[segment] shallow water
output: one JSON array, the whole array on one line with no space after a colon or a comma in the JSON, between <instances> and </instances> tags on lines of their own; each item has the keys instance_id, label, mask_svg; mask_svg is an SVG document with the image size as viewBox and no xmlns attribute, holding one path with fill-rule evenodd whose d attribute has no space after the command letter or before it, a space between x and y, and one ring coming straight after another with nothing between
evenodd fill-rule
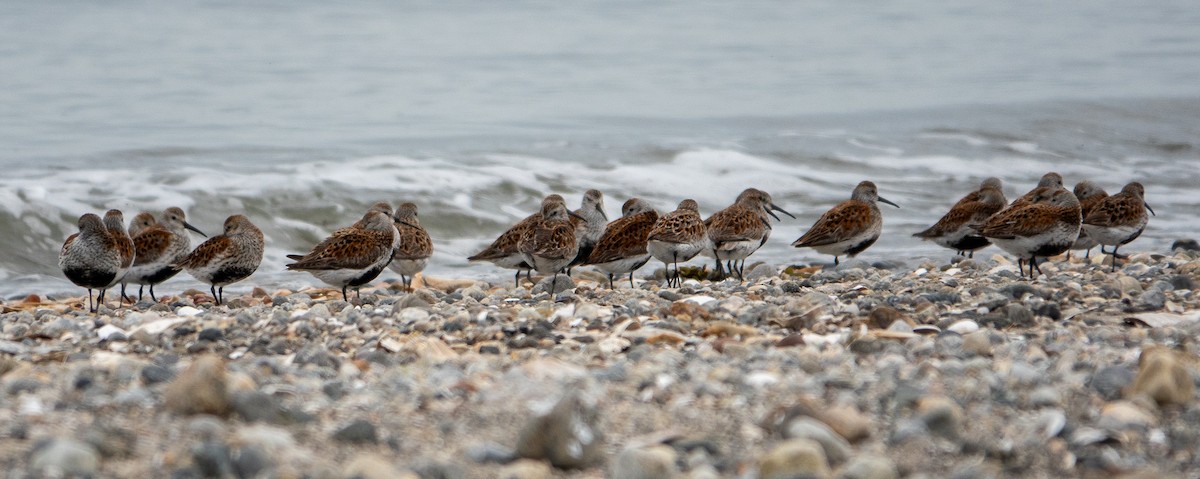
<instances>
[{"instance_id":1,"label":"shallow water","mask_svg":"<svg viewBox=\"0 0 1200 479\"><path fill-rule=\"evenodd\" d=\"M745 187L759 187L800 219L777 223L771 240L754 258L778 264L829 260L789 246L824 210L847 197L856 182L869 178L902 209L885 208L884 235L863 259L948 258L952 253L910 238L987 175L1002 177L1009 197L1025 192L1045 171L1060 171L1069 185L1088 177L1114 193L1127 181L1141 180L1158 215L1130 250L1165 250L1176 237L1195 237L1200 201L1200 83L1200 10L1182 1L1145 6L1114 2L1062 6L1023 2L948 8L937 2L801 2L746 5L715 2L635 3L441 2L410 7L370 1L347 6L291 2L272 5L206 2L167 6L146 2L0 4L0 56L7 68L0 78L0 215L0 297L35 292L76 292L56 268L57 250L81 213L120 207L129 218L138 210L183 206L193 224L214 235L227 214L246 212L267 234L268 254L260 271L242 287L311 285L308 275L282 272L285 253L304 251L333 228L351 223L375 200L415 201L436 243L429 274L502 278L508 273L464 260L537 205L544 193L559 192L574 205L587 187L604 191L610 218L628 196L644 197L666 212L685 196L697 199L705 216L724 207ZM162 290L197 285L181 276Z\"/></svg>"}]
</instances>

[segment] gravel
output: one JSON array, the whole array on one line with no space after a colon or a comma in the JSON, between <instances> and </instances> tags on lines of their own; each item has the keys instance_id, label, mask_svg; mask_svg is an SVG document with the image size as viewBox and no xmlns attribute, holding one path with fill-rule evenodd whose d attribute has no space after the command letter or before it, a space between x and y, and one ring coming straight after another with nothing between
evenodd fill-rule
<instances>
[{"instance_id":1,"label":"gravel","mask_svg":"<svg viewBox=\"0 0 1200 479\"><path fill-rule=\"evenodd\" d=\"M833 269L752 265L745 283L686 280L680 289L667 289L651 276L608 289L607 280L581 269L572 280L560 274L553 295L545 278L535 286L427 279L411 294L385 283L347 304L335 290L317 289L227 297L230 306L214 307L198 291L92 314L70 309L71 301L18 301L0 305L0 460L20 477L449 477L466 479L500 477L848 477L1102 477L1117 471L1139 477L1187 476L1200 462L1200 408L1195 393L1200 327L1200 252L1180 248L1169 255L1135 254L1113 274L1095 258L1049 264L1036 280L1017 279L1015 265L1001 255L909 268L855 261Z\"/></svg>"}]
</instances>

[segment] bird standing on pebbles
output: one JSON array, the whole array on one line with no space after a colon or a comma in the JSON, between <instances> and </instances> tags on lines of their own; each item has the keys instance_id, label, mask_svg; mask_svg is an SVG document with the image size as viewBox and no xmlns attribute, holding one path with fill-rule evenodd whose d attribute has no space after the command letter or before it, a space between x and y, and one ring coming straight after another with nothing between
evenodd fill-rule
<instances>
[{"instance_id":1,"label":"bird standing on pebbles","mask_svg":"<svg viewBox=\"0 0 1200 479\"><path fill-rule=\"evenodd\" d=\"M264 238L262 232L244 215L231 215L224 221L223 234L208 239L176 264L198 280L210 285L210 291L217 306L223 303L223 287L242 280L254 273L261 263L264 252Z\"/></svg>"},{"instance_id":2,"label":"bird standing on pebbles","mask_svg":"<svg viewBox=\"0 0 1200 479\"><path fill-rule=\"evenodd\" d=\"M570 267L586 263L596 243L604 233L608 222L607 216L604 210L603 194L599 190L589 189L583 196L581 207L574 212L576 216L571 216L571 221L576 229L576 234L579 250L576 257L569 266Z\"/></svg>"},{"instance_id":3,"label":"bird standing on pebbles","mask_svg":"<svg viewBox=\"0 0 1200 479\"><path fill-rule=\"evenodd\" d=\"M1112 261L1111 271L1115 271L1116 262L1121 256L1116 252L1120 246L1131 242L1140 236L1148 222L1149 217L1146 213L1154 214L1153 210L1144 199L1144 186L1138 182L1131 182L1123 187L1121 191L1115 195L1107 197L1094 207L1083 220L1082 227L1089 237L1102 246L1109 245L1113 247L1110 253Z\"/></svg>"},{"instance_id":4,"label":"bird standing on pebbles","mask_svg":"<svg viewBox=\"0 0 1200 479\"><path fill-rule=\"evenodd\" d=\"M123 304L126 298L124 277L132 265L135 258L135 246L124 225L123 214L120 210L112 209L107 211L103 220L107 231L117 243L121 257L121 265L116 278L100 292L99 302L103 304L106 290L119 283L121 286L119 304Z\"/></svg>"},{"instance_id":5,"label":"bird standing on pebbles","mask_svg":"<svg viewBox=\"0 0 1200 479\"><path fill-rule=\"evenodd\" d=\"M319 243L306 255L287 255L296 262L284 266L289 270L307 271L320 280L341 289L344 300L348 301L347 288L351 287L355 289L375 279L390 264L398 239L398 234L392 218L383 212L373 209L365 214L356 226L337 230L329 237Z\"/></svg>"},{"instance_id":6,"label":"bird standing on pebbles","mask_svg":"<svg viewBox=\"0 0 1200 479\"><path fill-rule=\"evenodd\" d=\"M71 282L88 290L88 306L90 312L96 312L99 302L93 303L92 289L102 290L115 282L121 269L122 258L119 244L108 232L100 217L94 214L89 213L81 216L78 221L79 232L71 235L65 241L59 253L59 264L64 274Z\"/></svg>"},{"instance_id":7,"label":"bird standing on pebbles","mask_svg":"<svg viewBox=\"0 0 1200 479\"><path fill-rule=\"evenodd\" d=\"M773 203L770 194L752 187L740 193L734 204L712 215L704 223L712 247L704 253L715 258L717 265L717 274L723 278L726 269L743 280L744 260L768 241L772 228L768 216L780 220L772 211L779 211L794 219L794 216ZM722 267L722 260L726 261L726 266Z\"/></svg>"},{"instance_id":8,"label":"bird standing on pebbles","mask_svg":"<svg viewBox=\"0 0 1200 479\"><path fill-rule=\"evenodd\" d=\"M542 215L540 211L528 216L509 228L487 247L478 253L467 258L470 261L488 261L499 267L507 269L517 269L514 278L514 288L520 285L520 276L523 271L529 273L532 267L518 249L518 245L523 235L542 219ZM560 201L566 202L558 195L551 195L547 198L556 197Z\"/></svg>"},{"instance_id":9,"label":"bird standing on pebbles","mask_svg":"<svg viewBox=\"0 0 1200 479\"><path fill-rule=\"evenodd\" d=\"M543 275L553 274L550 292L555 291L557 274L565 269L574 259L578 252L578 245L575 233L576 230L569 218L574 214L568 211L562 197L558 195L550 195L543 200L541 208L541 218L522 234L517 247L526 263Z\"/></svg>"},{"instance_id":10,"label":"bird standing on pebbles","mask_svg":"<svg viewBox=\"0 0 1200 479\"><path fill-rule=\"evenodd\" d=\"M148 286L152 300L157 301L154 291L154 286L172 277L180 271L174 264L191 252L191 245L187 230L193 231L205 236L205 234L187 222L183 210L177 207L170 207L165 210L157 222L141 230L133 239L135 247L135 255L133 265L126 274L126 280L131 283ZM142 296L142 288L139 286L139 301Z\"/></svg>"},{"instance_id":11,"label":"bird standing on pebbles","mask_svg":"<svg viewBox=\"0 0 1200 479\"><path fill-rule=\"evenodd\" d=\"M401 204L393 216L394 224L399 234L396 250L389 268L400 275L406 289L412 291L412 279L415 274L423 271L433 253L433 243L428 233L419 221L417 207L414 203L408 202Z\"/></svg>"},{"instance_id":12,"label":"bird standing on pebbles","mask_svg":"<svg viewBox=\"0 0 1200 479\"><path fill-rule=\"evenodd\" d=\"M854 189L850 199L839 204L822 215L806 233L792 243L793 247L810 247L820 253L834 255L836 267L839 263L838 256L843 255L855 256L871 246L880 237L882 226L882 216L876 202L881 202L900 208L896 204L878 195L876 185L869 181L862 181Z\"/></svg>"},{"instance_id":13,"label":"bird standing on pebbles","mask_svg":"<svg viewBox=\"0 0 1200 479\"><path fill-rule=\"evenodd\" d=\"M647 248L648 237L660 215L647 203L640 199L634 198L627 201L623 206L623 217L618 219L607 225L603 234L597 242L586 263L595 267L608 275L611 290L614 286L613 277L628 273L631 287L634 287L633 272L647 263L650 258Z\"/></svg>"},{"instance_id":14,"label":"bird standing on pebbles","mask_svg":"<svg viewBox=\"0 0 1200 479\"><path fill-rule=\"evenodd\" d=\"M676 210L658 219L648 235L647 250L652 256L664 263L668 287L681 287L678 263L688 261L710 246L703 221L699 215L697 202L691 199L684 199L678 206ZM669 268L674 264L674 272Z\"/></svg>"},{"instance_id":15,"label":"bird standing on pebbles","mask_svg":"<svg viewBox=\"0 0 1200 479\"><path fill-rule=\"evenodd\" d=\"M1029 260L1029 278L1034 278L1034 271L1041 272L1037 265L1036 258L1054 256L1067 251L1077 238L1080 230L1081 218L1079 202L1073 193L1059 186L1037 188L1030 204L1007 209L994 215L981 225L973 226L981 235L990 239L999 247L1018 258L1018 266L1024 276L1023 261Z\"/></svg>"},{"instance_id":16,"label":"bird standing on pebbles","mask_svg":"<svg viewBox=\"0 0 1200 479\"><path fill-rule=\"evenodd\" d=\"M1073 192L1080 203L1082 217L1086 218L1093 209L1109 196L1105 190L1091 181L1085 180L1075 184ZM1093 239L1087 235L1086 230L1081 229L1079 236L1073 244L1070 250L1086 250L1085 258L1090 258L1090 250L1099 244Z\"/></svg>"},{"instance_id":17,"label":"bird standing on pebbles","mask_svg":"<svg viewBox=\"0 0 1200 479\"><path fill-rule=\"evenodd\" d=\"M912 236L931 241L940 246L954 250L961 256L973 257L973 252L992 244L968 225L981 223L1006 206L1007 202L1000 188L1000 180L996 178L989 178L981 184L979 189L963 197L942 218L929 228Z\"/></svg>"}]
</instances>

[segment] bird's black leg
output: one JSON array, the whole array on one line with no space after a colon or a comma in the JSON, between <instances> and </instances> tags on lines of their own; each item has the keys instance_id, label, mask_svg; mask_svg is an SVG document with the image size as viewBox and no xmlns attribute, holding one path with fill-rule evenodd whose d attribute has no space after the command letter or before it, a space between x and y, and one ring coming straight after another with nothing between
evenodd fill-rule
<instances>
[{"instance_id":1,"label":"bird's black leg","mask_svg":"<svg viewBox=\"0 0 1200 479\"><path fill-rule=\"evenodd\" d=\"M88 302L89 312L96 312L96 308L93 305L93 293L91 288L88 288Z\"/></svg>"},{"instance_id":2,"label":"bird's black leg","mask_svg":"<svg viewBox=\"0 0 1200 479\"><path fill-rule=\"evenodd\" d=\"M210 294L211 292L213 298L216 305L220 305L221 303L220 299L216 290L215 283L214 285L210 285Z\"/></svg>"},{"instance_id":3,"label":"bird's black leg","mask_svg":"<svg viewBox=\"0 0 1200 479\"><path fill-rule=\"evenodd\" d=\"M680 274L679 270L677 253L673 253L673 259L672 263L674 264L674 278L675 287L679 287L681 283L679 277L680 279ZM668 287L671 287L670 275L669 278Z\"/></svg>"},{"instance_id":4,"label":"bird's black leg","mask_svg":"<svg viewBox=\"0 0 1200 479\"><path fill-rule=\"evenodd\" d=\"M632 270L629 274L629 280L632 288L634 287L633 274Z\"/></svg>"},{"instance_id":5,"label":"bird's black leg","mask_svg":"<svg viewBox=\"0 0 1200 479\"><path fill-rule=\"evenodd\" d=\"M1111 253L1111 258L1112 256L1111 263L1110 272L1115 272L1115 268L1118 257L1117 250L1119 249L1119 245L1115 245Z\"/></svg>"},{"instance_id":6,"label":"bird's black leg","mask_svg":"<svg viewBox=\"0 0 1200 479\"><path fill-rule=\"evenodd\" d=\"M158 302L154 292L154 284L150 284L149 287L149 293L153 301L156 303Z\"/></svg>"},{"instance_id":7,"label":"bird's black leg","mask_svg":"<svg viewBox=\"0 0 1200 479\"><path fill-rule=\"evenodd\" d=\"M514 277L514 288L520 287L519 286L519 280L520 276L522 270L518 269Z\"/></svg>"}]
</instances>

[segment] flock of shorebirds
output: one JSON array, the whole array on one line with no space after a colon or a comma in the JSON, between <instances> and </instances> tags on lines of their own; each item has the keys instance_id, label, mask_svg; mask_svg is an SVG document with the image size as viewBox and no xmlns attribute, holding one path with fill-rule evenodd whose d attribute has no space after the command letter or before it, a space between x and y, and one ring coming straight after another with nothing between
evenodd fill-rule
<instances>
[{"instance_id":1,"label":"flock of shorebirds","mask_svg":"<svg viewBox=\"0 0 1200 479\"><path fill-rule=\"evenodd\" d=\"M518 286L522 272L553 275L551 291L555 290L558 274L586 264L608 275L610 288L614 278L628 274L633 285L633 273L654 258L665 264L667 286L680 286L679 264L701 255L715 259L717 277L742 276L746 259L768 241L776 211L796 218L772 202L770 194L752 187L742 192L733 204L702 220L695 200L684 199L675 210L662 216L645 201L633 198L622 204L622 217L609 223L601 191L589 190L583 196L581 208L570 212L563 197L553 193L542 201L540 210L512 226L483 250L467 259L514 270ZM1134 181L1112 196L1090 181L1077 183L1073 193L1064 188L1061 175L1047 172L1034 190L1008 204L997 178L989 178L953 206L934 226L913 235L968 256L992 243L1016 257L1022 275L1040 272L1037 260L1076 250L1089 250L1098 245L1110 255L1115 270L1118 248L1138 238L1148 221L1143 185ZM91 213L79 217L79 231L66 239L58 260L66 277L89 292L89 308L94 311L93 290L100 291L96 303L103 303L106 290L120 284L123 303L127 284L147 286L154 301L154 286L184 270L209 286L216 304L223 303L223 287L249 277L260 265L264 249L263 233L243 215L232 215L224 222L224 232L191 249L187 229L205 235L186 221L183 210L172 206L157 216L140 212L126 231L121 211L109 210L103 219ZM376 203L356 224L335 231L305 255L291 255L287 270L306 271L324 282L341 289L343 295L375 279L387 267L396 272L410 289L413 275L423 270L433 252L433 243L419 221L415 203L402 203L394 212L388 203ZM882 231L882 216L876 202L899 206L879 196L875 184L865 180L856 186L850 198L827 211L792 245L835 256L855 256L875 243Z\"/></svg>"}]
</instances>

